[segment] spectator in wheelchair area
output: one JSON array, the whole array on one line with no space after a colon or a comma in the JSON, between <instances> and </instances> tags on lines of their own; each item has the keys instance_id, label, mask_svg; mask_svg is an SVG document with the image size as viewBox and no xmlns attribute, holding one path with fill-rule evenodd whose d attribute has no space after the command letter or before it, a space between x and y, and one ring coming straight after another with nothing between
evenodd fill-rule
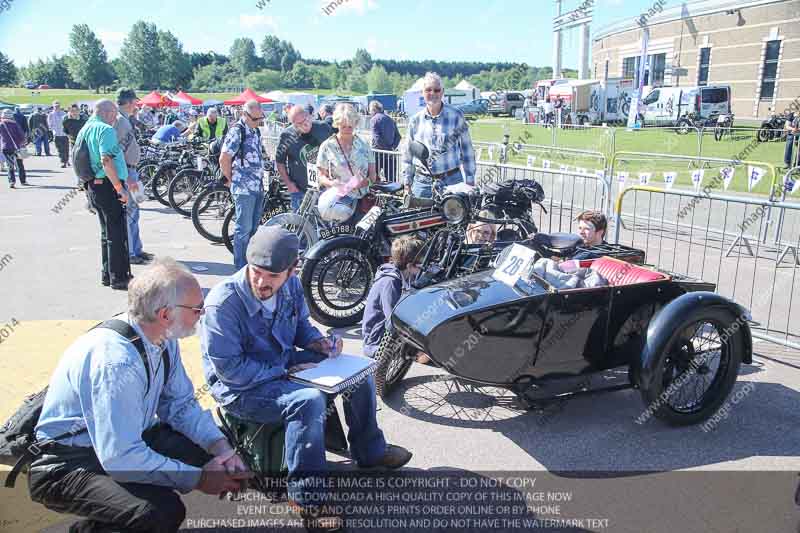
<instances>
[{"instance_id":1,"label":"spectator in wheelchair area","mask_svg":"<svg viewBox=\"0 0 800 533\"><path fill-rule=\"evenodd\" d=\"M341 340L335 345L312 325L300 282L296 276L299 242L297 236L281 227L262 226L248 243L246 266L213 288L208 295L200 332L203 368L212 396L228 413L242 420L259 423L282 423L285 427L285 453L288 469L288 494L291 506L302 513L312 509L315 492L321 489L314 476L326 472L324 428L326 415L326 395L320 390L293 382L288 379L290 373L311 367L329 357L336 357L341 349ZM403 448L387 444L376 420L376 401L374 380L371 376L354 387L343 403L353 461L361 467L401 467L410 460L411 454Z\"/></svg>"},{"instance_id":2,"label":"spectator in wheelchair area","mask_svg":"<svg viewBox=\"0 0 800 533\"><path fill-rule=\"evenodd\" d=\"M379 346L386 330L394 307L400 299L402 292L410 287L410 283L419 271L418 257L423 247L423 242L414 236L406 235L392 241L390 262L379 267L367 297L362 323L362 330L364 350L364 356L373 357Z\"/></svg>"},{"instance_id":3,"label":"spectator in wheelchair area","mask_svg":"<svg viewBox=\"0 0 800 533\"><path fill-rule=\"evenodd\" d=\"M41 446L44 452L33 460L28 476L30 497L53 511L89 517L72 525L70 531L106 531L110 530L176 532L185 518L186 509L178 494L199 490L210 495L240 490L240 479L252 476L216 425L210 413L201 409L195 398L195 389L183 367L178 340L192 335L203 310L203 292L193 275L183 266L166 257L146 269L131 282L128 291L128 313L117 318L129 324L142 343L139 348L121 334L106 328L95 328L76 340L66 351L50 381L36 431L38 442L72 432L57 442Z\"/></svg>"}]
</instances>

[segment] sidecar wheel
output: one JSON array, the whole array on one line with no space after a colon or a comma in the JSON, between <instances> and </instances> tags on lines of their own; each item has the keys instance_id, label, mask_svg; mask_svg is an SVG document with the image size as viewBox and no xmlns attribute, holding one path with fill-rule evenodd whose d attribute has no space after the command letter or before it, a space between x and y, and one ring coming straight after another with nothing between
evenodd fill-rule
<instances>
[{"instance_id":1,"label":"sidecar wheel","mask_svg":"<svg viewBox=\"0 0 800 533\"><path fill-rule=\"evenodd\" d=\"M387 330L384 334L379 347L374 356L377 362L377 366L375 374L376 394L383 399L387 397L401 380L405 377L412 364L411 354L413 350L411 346L402 342L392 331Z\"/></svg>"},{"instance_id":2,"label":"sidecar wheel","mask_svg":"<svg viewBox=\"0 0 800 533\"><path fill-rule=\"evenodd\" d=\"M656 378L651 387L641 389L644 404L654 416L674 426L697 424L708 418L718 410L733 389L746 348L744 330L734 326L738 318L729 310L722 308L699 308L681 317L669 326L673 333L661 354L656 367Z\"/></svg>"},{"instance_id":3,"label":"sidecar wheel","mask_svg":"<svg viewBox=\"0 0 800 533\"><path fill-rule=\"evenodd\" d=\"M345 327L354 325L362 319L368 293L373 283L375 272L378 268L363 250L347 246L333 249L318 259L306 259L302 268L301 281L310 315L319 322L330 327Z\"/></svg>"}]
</instances>

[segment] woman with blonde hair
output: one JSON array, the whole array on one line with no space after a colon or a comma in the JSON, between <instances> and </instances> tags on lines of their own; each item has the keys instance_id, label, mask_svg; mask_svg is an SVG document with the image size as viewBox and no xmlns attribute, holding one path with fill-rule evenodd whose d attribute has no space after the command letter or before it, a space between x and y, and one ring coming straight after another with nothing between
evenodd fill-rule
<instances>
[{"instance_id":1,"label":"woman with blonde hair","mask_svg":"<svg viewBox=\"0 0 800 533\"><path fill-rule=\"evenodd\" d=\"M338 133L328 139L320 146L316 162L320 187L334 191L323 193L320 199L320 211L323 218L339 222L344 222L351 219L356 215L358 201L368 193L369 187L376 179L374 155L369 143L355 135L354 131L359 122L360 116L353 105L341 102L335 107L333 115L333 126L338 129Z\"/></svg>"}]
</instances>

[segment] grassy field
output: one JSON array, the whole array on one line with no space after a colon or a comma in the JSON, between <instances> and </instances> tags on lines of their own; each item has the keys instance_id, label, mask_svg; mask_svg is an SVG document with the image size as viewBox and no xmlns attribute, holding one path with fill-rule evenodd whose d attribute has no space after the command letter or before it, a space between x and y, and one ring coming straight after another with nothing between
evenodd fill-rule
<instances>
[{"instance_id":1,"label":"grassy field","mask_svg":"<svg viewBox=\"0 0 800 533\"><path fill-rule=\"evenodd\" d=\"M94 100L113 95L113 93L97 93L87 90L52 89L44 90L31 90L23 88L0 88L0 101L15 104L43 104L50 105L55 100L61 101L62 105L67 105L73 102L79 101ZM231 98L238 95L238 93L196 93L188 91L191 95L204 100L210 99L223 100ZM306 92L325 96L338 93L337 91L328 89L277 89L287 92ZM145 96L149 91L139 91L139 96Z\"/></svg>"},{"instance_id":2,"label":"grassy field","mask_svg":"<svg viewBox=\"0 0 800 533\"><path fill-rule=\"evenodd\" d=\"M677 186L691 187L691 172L697 168L705 168L704 184L718 174L724 163L710 162L699 165L695 159L698 154L698 135L693 132L687 135L679 135L672 130L654 129L628 131L624 128L610 128L552 129L529 125L510 119L482 119L471 123L472 140L483 142L502 142L504 133L508 132L511 145L518 143L543 146L540 148L530 148L511 155L510 163L525 165L529 155L537 158L535 165L540 167L542 158L550 161L554 169L566 164L572 169L579 167L598 169L603 168L602 159L569 152L563 148L596 151L610 159L612 153L617 153L614 170L629 172L628 184L637 181L639 172L653 172L652 185L664 186L663 172L677 172ZM704 134L702 140L702 157L728 159L736 159L782 166L784 143L776 141L761 143L755 141L754 130L736 130L733 136L716 141L711 132ZM744 165L737 168L729 190L747 192L746 169ZM769 193L769 176L762 179L753 192L763 194ZM652 155L642 156L624 154L634 152L666 155L661 157ZM721 186L718 192L724 192Z\"/></svg>"}]
</instances>

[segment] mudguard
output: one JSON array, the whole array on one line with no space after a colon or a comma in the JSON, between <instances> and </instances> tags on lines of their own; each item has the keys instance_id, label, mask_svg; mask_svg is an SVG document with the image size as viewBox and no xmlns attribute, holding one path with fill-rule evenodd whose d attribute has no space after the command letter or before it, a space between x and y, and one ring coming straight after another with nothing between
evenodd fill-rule
<instances>
[{"instance_id":1,"label":"mudguard","mask_svg":"<svg viewBox=\"0 0 800 533\"><path fill-rule=\"evenodd\" d=\"M699 291L686 293L668 303L651 321L647 330L645 344L638 362L639 368L635 369L634 375L638 377L637 382L641 388L650 388L656 378L656 368L669 340L676 328L676 324L682 321L688 313L698 308L709 308L722 307L727 309L736 317L742 317L738 330L744 331L745 343L745 353L742 359L743 363L752 364L752 341L750 327L747 321L750 317L750 313L742 306L714 292Z\"/></svg>"},{"instance_id":2,"label":"mudguard","mask_svg":"<svg viewBox=\"0 0 800 533\"><path fill-rule=\"evenodd\" d=\"M321 258L333 249L347 247L354 248L366 252L369 247L369 241L352 235L343 235L328 239L323 239L314 244L304 255L305 261L322 259Z\"/></svg>"}]
</instances>

